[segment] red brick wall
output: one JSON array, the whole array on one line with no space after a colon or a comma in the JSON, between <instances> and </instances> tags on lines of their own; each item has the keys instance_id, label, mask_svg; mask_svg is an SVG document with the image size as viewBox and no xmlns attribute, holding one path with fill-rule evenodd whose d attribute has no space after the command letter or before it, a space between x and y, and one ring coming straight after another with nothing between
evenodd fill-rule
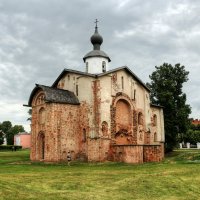
<instances>
[{"instance_id":1,"label":"red brick wall","mask_svg":"<svg viewBox=\"0 0 200 200\"><path fill-rule=\"evenodd\" d=\"M158 162L162 160L163 159L162 150L162 145L145 145L144 148L144 162Z\"/></svg>"},{"instance_id":2,"label":"red brick wall","mask_svg":"<svg viewBox=\"0 0 200 200\"><path fill-rule=\"evenodd\" d=\"M100 153L99 155L100 148L99 139L88 139L88 161L96 161L96 162L100 160Z\"/></svg>"},{"instance_id":3,"label":"red brick wall","mask_svg":"<svg viewBox=\"0 0 200 200\"><path fill-rule=\"evenodd\" d=\"M116 145L112 146L112 160L118 162L135 163L143 163L143 146L135 145Z\"/></svg>"},{"instance_id":4,"label":"red brick wall","mask_svg":"<svg viewBox=\"0 0 200 200\"><path fill-rule=\"evenodd\" d=\"M84 103L81 107L76 105L61 104L51 103L48 103L34 107L33 106L32 115L32 139L31 160L41 160L40 152L42 152L37 149L40 148L39 139L38 137L41 132L43 132L45 136L45 156L44 161L55 161L66 160L67 151L71 151L74 158L74 160L79 153L87 153L87 142L82 141L83 136L82 135L84 127L87 135L89 130L87 111L86 113L87 107ZM45 124L40 125L39 120L39 111L42 106L45 110L45 118L46 116Z\"/></svg>"},{"instance_id":5,"label":"red brick wall","mask_svg":"<svg viewBox=\"0 0 200 200\"><path fill-rule=\"evenodd\" d=\"M198 119L194 119L196 120L192 120L192 124L196 126L200 124L200 120Z\"/></svg>"},{"instance_id":6,"label":"red brick wall","mask_svg":"<svg viewBox=\"0 0 200 200\"><path fill-rule=\"evenodd\" d=\"M161 161L164 157L163 156L163 145L112 145L110 153L111 154L110 157L112 161L120 162L133 163L153 162L157 162Z\"/></svg>"}]
</instances>

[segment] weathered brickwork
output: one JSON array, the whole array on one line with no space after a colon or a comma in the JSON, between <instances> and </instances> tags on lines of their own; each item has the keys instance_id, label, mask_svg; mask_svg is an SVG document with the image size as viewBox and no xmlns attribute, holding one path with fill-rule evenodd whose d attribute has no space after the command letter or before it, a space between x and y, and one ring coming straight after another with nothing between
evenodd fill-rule
<instances>
[{"instance_id":1,"label":"weathered brickwork","mask_svg":"<svg viewBox=\"0 0 200 200\"><path fill-rule=\"evenodd\" d=\"M134 163L143 163L143 146L137 145L113 145L112 147L113 161L119 162Z\"/></svg>"},{"instance_id":2,"label":"weathered brickwork","mask_svg":"<svg viewBox=\"0 0 200 200\"><path fill-rule=\"evenodd\" d=\"M146 145L142 148L144 148L143 153L144 151L143 155L144 153L143 158L144 156L144 162L158 162L162 160L163 159L162 154L162 146L160 145Z\"/></svg>"},{"instance_id":3,"label":"weathered brickwork","mask_svg":"<svg viewBox=\"0 0 200 200\"><path fill-rule=\"evenodd\" d=\"M63 75L54 87L38 86L31 95L30 102L32 109L32 121L31 128L32 132L31 143L31 160L36 161L58 162L66 160L67 152L70 151L73 160L77 160L95 162L113 161L131 163L158 162L164 158L164 130L162 109L155 106L151 107L148 98L148 91L143 88L130 74L123 70L116 71L108 75L98 77L94 76L87 77L82 74L70 73ZM56 95L60 95L58 99Z\"/></svg>"},{"instance_id":4,"label":"weathered brickwork","mask_svg":"<svg viewBox=\"0 0 200 200\"><path fill-rule=\"evenodd\" d=\"M32 141L31 160L59 161L66 160L67 151L71 151L72 159L76 159L78 156L87 157L87 134L86 136L86 141L83 141L84 130L86 135L89 130L88 115L88 106L84 103L80 106L75 105L52 103L43 103L39 105L33 105L32 110ZM44 123L41 124L41 109L44 114L42 114L44 118Z\"/></svg>"},{"instance_id":5,"label":"weathered brickwork","mask_svg":"<svg viewBox=\"0 0 200 200\"><path fill-rule=\"evenodd\" d=\"M95 129L94 130L96 134L94 135L97 137L99 136L100 126L100 119L101 115L100 110L101 103L100 92L101 91L100 88L100 82L99 80L95 80L94 82L93 80L92 92L93 90L93 108L94 120L93 124L95 125Z\"/></svg>"}]
</instances>

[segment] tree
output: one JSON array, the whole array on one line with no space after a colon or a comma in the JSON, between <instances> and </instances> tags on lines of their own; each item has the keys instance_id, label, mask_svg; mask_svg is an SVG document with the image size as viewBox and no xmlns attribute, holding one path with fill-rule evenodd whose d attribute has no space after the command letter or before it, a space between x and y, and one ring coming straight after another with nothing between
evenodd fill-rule
<instances>
[{"instance_id":1,"label":"tree","mask_svg":"<svg viewBox=\"0 0 200 200\"><path fill-rule=\"evenodd\" d=\"M166 151L171 151L177 144L178 136L178 132L182 135L186 134L190 124L189 115L191 112L190 106L186 104L186 94L182 92L183 83L187 82L189 72L185 70L185 67L178 64L174 66L165 62L164 64L158 67L156 65L156 69L150 76L151 82L147 84L151 91L150 96L152 103L164 106L164 112L165 134Z\"/></svg>"},{"instance_id":2,"label":"tree","mask_svg":"<svg viewBox=\"0 0 200 200\"><path fill-rule=\"evenodd\" d=\"M7 144L9 145L13 145L14 143L14 135L18 134L19 132L23 132L25 131L23 126L22 125L18 125L12 126L12 123L9 121L5 121L1 123L0 126L0 132L4 133L5 136L7 140Z\"/></svg>"},{"instance_id":3,"label":"tree","mask_svg":"<svg viewBox=\"0 0 200 200\"><path fill-rule=\"evenodd\" d=\"M32 109L30 109L29 108L28 113L30 117L26 119L28 120L26 121L31 121L32 119L31 115L32 117Z\"/></svg>"},{"instance_id":4,"label":"tree","mask_svg":"<svg viewBox=\"0 0 200 200\"><path fill-rule=\"evenodd\" d=\"M200 131L199 130L195 130L189 129L191 130L188 130L186 134L184 136L184 141L187 142L191 143L192 144L197 144L195 143L200 142Z\"/></svg>"},{"instance_id":5,"label":"tree","mask_svg":"<svg viewBox=\"0 0 200 200\"><path fill-rule=\"evenodd\" d=\"M6 137L7 140L7 144L10 144L8 142L9 132L12 126L12 123L9 121L5 121L1 123L0 128L1 132L3 132L5 137Z\"/></svg>"},{"instance_id":6,"label":"tree","mask_svg":"<svg viewBox=\"0 0 200 200\"><path fill-rule=\"evenodd\" d=\"M4 134L2 130L0 130L0 144L1 146L4 142Z\"/></svg>"}]
</instances>

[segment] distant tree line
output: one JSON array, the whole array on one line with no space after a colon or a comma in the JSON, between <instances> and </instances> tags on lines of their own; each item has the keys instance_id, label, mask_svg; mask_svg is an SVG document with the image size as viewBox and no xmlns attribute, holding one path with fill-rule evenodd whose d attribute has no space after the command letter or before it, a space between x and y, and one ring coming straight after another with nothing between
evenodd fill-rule
<instances>
[{"instance_id":1,"label":"distant tree line","mask_svg":"<svg viewBox=\"0 0 200 200\"><path fill-rule=\"evenodd\" d=\"M4 140L5 137L7 141L8 146L9 145L13 145L14 143L14 135L18 134L20 132L25 132L24 127L21 125L14 125L14 127L10 121L2 121L4 122L0 123L0 145L3 144Z\"/></svg>"}]
</instances>

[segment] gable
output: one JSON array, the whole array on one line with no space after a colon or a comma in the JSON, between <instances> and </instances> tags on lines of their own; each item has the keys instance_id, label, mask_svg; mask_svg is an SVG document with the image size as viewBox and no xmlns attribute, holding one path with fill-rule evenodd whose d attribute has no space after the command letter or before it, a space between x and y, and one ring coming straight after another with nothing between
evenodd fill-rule
<instances>
[{"instance_id":1,"label":"gable","mask_svg":"<svg viewBox=\"0 0 200 200\"><path fill-rule=\"evenodd\" d=\"M98 74L92 74L88 73L75 70L68 69L64 69L52 85L52 87L56 87L58 83L65 75L69 73L73 73L79 75L87 77L91 77L96 78L106 76L112 73L113 73L123 70L128 74L135 80L145 89L149 92L150 92L150 90L142 80L133 73L127 66L122 66L124 67L115 68L117 69L110 70L106 72Z\"/></svg>"},{"instance_id":2,"label":"gable","mask_svg":"<svg viewBox=\"0 0 200 200\"><path fill-rule=\"evenodd\" d=\"M115 68L117 69L110 70L104 73L99 74L96 76L101 77L102 77L107 75L121 71L124 71L134 79L132 80L134 80L139 84L145 89L149 92L150 92L150 90L143 81L132 72L127 66L122 66L124 67Z\"/></svg>"},{"instance_id":3,"label":"gable","mask_svg":"<svg viewBox=\"0 0 200 200\"><path fill-rule=\"evenodd\" d=\"M56 87L58 83L62 78L68 74L72 74L70 73L76 74L80 76L92 77L95 78L96 76L96 75L88 73L75 70L69 69L64 69L52 85L52 87Z\"/></svg>"}]
</instances>

